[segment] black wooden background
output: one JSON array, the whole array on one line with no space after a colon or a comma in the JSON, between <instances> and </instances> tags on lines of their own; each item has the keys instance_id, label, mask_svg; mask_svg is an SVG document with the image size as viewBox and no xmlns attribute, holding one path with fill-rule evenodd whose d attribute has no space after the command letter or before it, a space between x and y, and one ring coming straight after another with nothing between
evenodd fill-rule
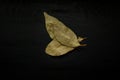
<instances>
[{"instance_id":1,"label":"black wooden background","mask_svg":"<svg viewBox=\"0 0 120 80\"><path fill-rule=\"evenodd\" d=\"M119 59L117 55L118 54L117 50L119 34L118 35L119 13L119 4L116 2L106 2L98 1L100 2L80 1L75 0L65 1L52 0L50 1L44 1L30 2L32 1L26 2L21 2L23 1L15 2L5 2L1 3L0 8L0 21L1 19L0 26L1 37L0 40L1 56L1 66L2 74L6 76L5 77L10 75L11 77L30 76L44 76L48 75L51 79L52 78L58 79L58 76L69 78L71 76L80 77L82 73L83 74L87 74L90 76L85 78L87 78L91 77L96 78L95 75L99 76L100 75L95 73L97 72L106 76L106 73L110 73L109 74L118 72L119 65L118 61ZM83 43L89 44L85 47L80 47L65 55L60 57L52 57L46 54L45 54L44 50L47 45L51 40L47 32L46 33L44 18L43 13L44 11L60 20L66 25L74 31L78 36L87 37L87 38Z\"/></svg>"}]
</instances>

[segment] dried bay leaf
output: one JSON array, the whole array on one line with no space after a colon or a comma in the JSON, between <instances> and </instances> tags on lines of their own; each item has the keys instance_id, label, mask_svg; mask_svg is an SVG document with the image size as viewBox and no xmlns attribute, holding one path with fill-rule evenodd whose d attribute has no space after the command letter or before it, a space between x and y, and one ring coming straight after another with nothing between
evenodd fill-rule
<instances>
[{"instance_id":1,"label":"dried bay leaf","mask_svg":"<svg viewBox=\"0 0 120 80\"><path fill-rule=\"evenodd\" d=\"M52 39L53 39L48 45L46 48L45 52L50 55L53 56L59 56L65 54L70 51L79 46L84 46L87 44L80 44L81 41L85 39L81 37L79 37L77 38L76 34L69 28L62 23L61 21L54 17L49 15L45 12L44 11L45 21L45 25L48 33L51 38Z\"/></svg>"},{"instance_id":2,"label":"dried bay leaf","mask_svg":"<svg viewBox=\"0 0 120 80\"><path fill-rule=\"evenodd\" d=\"M46 53L49 55L54 56L58 56L66 54L68 52L73 50L75 48L65 46L59 43L57 40L53 39L48 45L46 49Z\"/></svg>"}]
</instances>

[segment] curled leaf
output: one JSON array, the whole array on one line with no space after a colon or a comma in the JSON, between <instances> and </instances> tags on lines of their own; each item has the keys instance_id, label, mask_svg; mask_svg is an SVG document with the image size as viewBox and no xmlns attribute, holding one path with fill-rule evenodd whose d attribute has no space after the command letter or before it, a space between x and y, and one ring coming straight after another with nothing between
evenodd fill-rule
<instances>
[{"instance_id":1,"label":"curled leaf","mask_svg":"<svg viewBox=\"0 0 120 80\"><path fill-rule=\"evenodd\" d=\"M52 56L59 56L67 53L68 52L73 50L75 48L65 46L59 43L57 40L53 39L48 45L46 49L46 53Z\"/></svg>"},{"instance_id":2,"label":"curled leaf","mask_svg":"<svg viewBox=\"0 0 120 80\"><path fill-rule=\"evenodd\" d=\"M45 21L45 25L48 33L51 38L52 39L53 39L48 45L46 48L45 52L50 55L53 56L59 56L65 54L70 51L79 46L85 46L85 44L80 44L81 41L85 39L81 37L79 37L77 38L76 34L69 28L64 25L61 21L54 17L49 15L45 12L44 11Z\"/></svg>"}]
</instances>

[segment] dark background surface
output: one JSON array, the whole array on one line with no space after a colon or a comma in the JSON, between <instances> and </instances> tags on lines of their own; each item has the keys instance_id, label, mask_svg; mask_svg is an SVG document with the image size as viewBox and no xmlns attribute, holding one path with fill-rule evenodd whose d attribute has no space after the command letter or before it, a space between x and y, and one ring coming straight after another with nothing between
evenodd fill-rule
<instances>
[{"instance_id":1,"label":"dark background surface","mask_svg":"<svg viewBox=\"0 0 120 80\"><path fill-rule=\"evenodd\" d=\"M64 1L50 0L52 1L26 2L15 2L13 3L9 2L5 2L1 3L0 8L0 17L1 21L0 26L2 26L0 30L1 34L0 46L1 50L1 66L2 74L9 75L11 75L11 77L15 76L19 77L20 76L39 76L48 75L51 79L59 75L63 77L68 76L68 77L73 76L77 77L81 76L82 73L84 75L88 74L90 78L91 77L96 78L95 76L100 74L96 74L96 72L100 73L101 74L108 74L119 72L118 67L119 69L119 61L117 49L118 39L119 10L119 4L116 2L100 2L76 1ZM51 40L47 32L46 32L44 20L43 11L45 11L49 14L57 18L74 31L78 36L87 37L87 39L82 42L88 44L88 46L84 47L80 47L65 55L60 57L52 57L46 54L45 54L44 50L47 45Z\"/></svg>"}]
</instances>

